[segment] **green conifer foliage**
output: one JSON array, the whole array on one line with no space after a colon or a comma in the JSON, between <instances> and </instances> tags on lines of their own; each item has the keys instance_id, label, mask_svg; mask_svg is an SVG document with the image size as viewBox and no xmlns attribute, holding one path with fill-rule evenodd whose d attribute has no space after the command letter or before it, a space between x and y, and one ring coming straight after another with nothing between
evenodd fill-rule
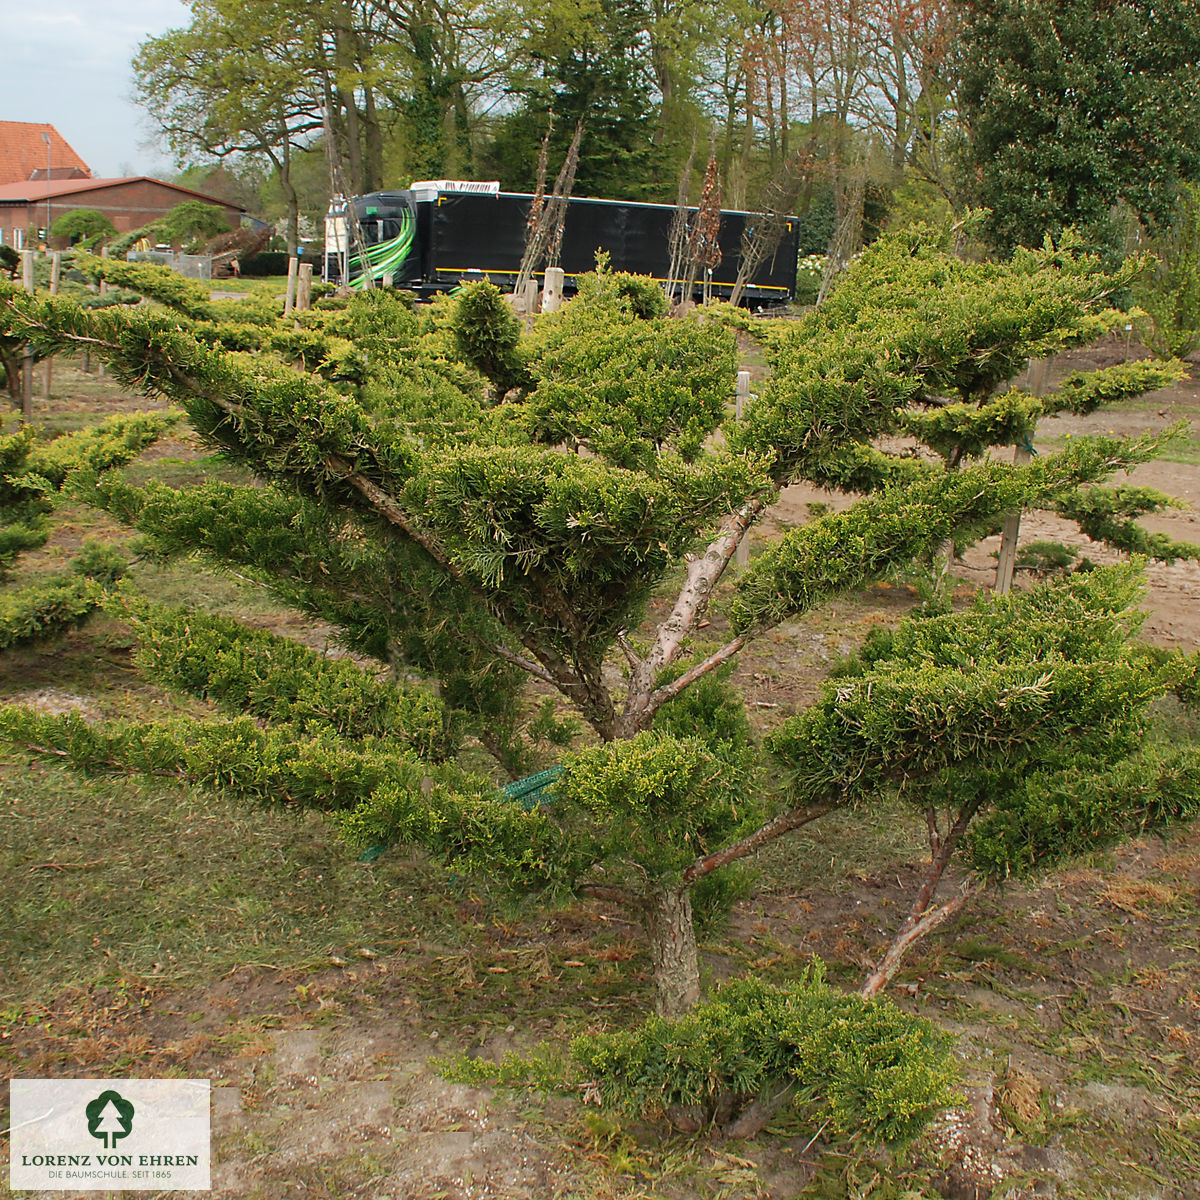
<instances>
[{"instance_id":1,"label":"green conifer foliage","mask_svg":"<svg viewBox=\"0 0 1200 1200\"><path fill-rule=\"evenodd\" d=\"M634 1030L583 1036L572 1043L571 1054L607 1105L642 1118L668 1115L688 1128L731 1119L753 1101L782 1090L814 1126L845 1136L862 1136L872 1142L907 1143L954 1099L958 1073L946 1036L931 1023L908 1015L889 1002L848 995L826 982L819 961L801 979L780 988L753 979L729 981L712 998L678 1020L652 1018Z\"/></svg>"},{"instance_id":2,"label":"green conifer foliage","mask_svg":"<svg viewBox=\"0 0 1200 1200\"><path fill-rule=\"evenodd\" d=\"M167 267L151 263L130 263L114 257L106 258L78 250L72 257L72 265L86 277L96 282L103 281L157 301L169 309L189 318L204 319L212 312L207 289L200 284L183 276Z\"/></svg>"},{"instance_id":3,"label":"green conifer foliage","mask_svg":"<svg viewBox=\"0 0 1200 1200\"><path fill-rule=\"evenodd\" d=\"M44 545L53 531L52 515L56 495L78 473L110 470L130 462L175 421L165 414L145 413L110 419L95 429L43 441L31 425L12 435L0 435L0 583L6 579L20 554ZM94 612L103 597L105 587L123 572L125 559L111 550L85 542L82 552L67 564L68 570L0 590L0 649L35 641L77 625Z\"/></svg>"},{"instance_id":4,"label":"green conifer foliage","mask_svg":"<svg viewBox=\"0 0 1200 1200\"><path fill-rule=\"evenodd\" d=\"M287 737L354 765L336 788L248 773L245 794L279 792L336 812L344 830L361 841L418 844L524 887L603 890L645 923L661 1013L678 1017L700 997L691 889L756 848L831 810L899 787L973 818L996 779L1049 767L1043 744L1081 741L1099 762L1126 759L1150 699L1170 686L1166 668L1128 648L1134 580L1113 572L899 633L886 656L877 646L812 709L789 720L771 746L792 770L790 790L767 793L728 697L695 692L690 730L672 702L717 673L766 628L931 555L949 539L975 538L1020 507L1048 507L1155 453L1161 439L1079 439L1022 467L973 457L986 445L1026 436L1039 410L1090 404L1149 382L1148 374L1075 381L1037 403L1006 388L1027 361L1097 337L1119 319L1106 300L1135 268L1108 274L1070 245L1017 254L1012 263L964 263L948 252L948 233L882 237L819 311L769 336L774 375L741 424L730 420L736 353L724 323L669 320L602 267L563 310L518 337L486 284L416 315L388 296L305 317L317 358L275 358L269 326L257 356L227 352L162 311L84 312L72 304L11 297L6 322L45 351L87 340L120 380L178 401L201 436L254 473L263 486L132 487L100 469L87 480L92 497L145 532L162 554L194 549L238 563L340 629L345 644L436 685L451 730L472 732L512 775L538 761L528 731L562 740L563 724L548 710L524 728L519 680L529 676L589 725L597 743L568 754L556 790L528 811L439 756L429 745L431 708L386 701L390 738L415 749L382 748L358 721L386 689L340 668L208 625L194 665L181 645L161 669L269 722L264 742L233 722L216 739L228 754L247 737L267 759ZM764 550L731 586L729 640L703 655L690 643L741 540L783 485L799 480L869 492L844 511L821 516ZM874 442L908 423L942 453L928 458L891 453ZM104 744L78 761L124 761L132 735L91 730ZM498 404L483 382L519 362L529 378ZM224 788L216 749L186 777ZM961 829L935 843L935 866L963 842ZM318 730L316 707L343 714Z\"/></svg>"}]
</instances>

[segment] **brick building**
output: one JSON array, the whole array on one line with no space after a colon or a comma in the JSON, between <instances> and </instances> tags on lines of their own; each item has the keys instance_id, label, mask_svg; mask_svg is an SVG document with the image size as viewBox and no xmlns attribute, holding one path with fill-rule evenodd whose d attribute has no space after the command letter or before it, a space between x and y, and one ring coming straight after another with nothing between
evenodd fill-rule
<instances>
[{"instance_id":1,"label":"brick building","mask_svg":"<svg viewBox=\"0 0 1200 1200\"><path fill-rule=\"evenodd\" d=\"M22 248L41 230L47 230L59 216L79 208L93 209L110 217L118 232L131 232L157 219L185 200L200 200L223 209L230 227L238 228L244 209L209 195L147 177L98 179L52 125L0 120L0 243Z\"/></svg>"},{"instance_id":2,"label":"brick building","mask_svg":"<svg viewBox=\"0 0 1200 1200\"><path fill-rule=\"evenodd\" d=\"M161 217L178 204L188 200L200 200L223 209L230 227L237 228L245 209L205 194L147 177L130 177L114 179L96 179L90 178L38 180L0 185L0 242L21 248L38 229L48 229L59 216L79 208L93 209L109 216L118 232L131 232Z\"/></svg>"}]
</instances>

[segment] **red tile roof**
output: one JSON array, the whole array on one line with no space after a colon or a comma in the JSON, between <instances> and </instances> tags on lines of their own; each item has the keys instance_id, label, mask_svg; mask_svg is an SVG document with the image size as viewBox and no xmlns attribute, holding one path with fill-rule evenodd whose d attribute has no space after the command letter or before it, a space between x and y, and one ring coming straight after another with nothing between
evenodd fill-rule
<instances>
[{"instance_id":1,"label":"red tile roof","mask_svg":"<svg viewBox=\"0 0 1200 1200\"><path fill-rule=\"evenodd\" d=\"M90 169L52 125L46 124L8 121L0 121L0 185L29 181L36 171L45 172L47 167L47 146L42 135L49 134L49 164L52 174L67 168L82 171L86 177L91 175Z\"/></svg>"}]
</instances>

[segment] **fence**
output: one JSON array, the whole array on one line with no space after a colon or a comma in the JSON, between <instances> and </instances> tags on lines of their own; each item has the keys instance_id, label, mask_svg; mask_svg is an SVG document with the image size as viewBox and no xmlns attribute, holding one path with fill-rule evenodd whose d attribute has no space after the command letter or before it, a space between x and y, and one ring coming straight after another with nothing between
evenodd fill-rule
<instances>
[{"instance_id":1,"label":"fence","mask_svg":"<svg viewBox=\"0 0 1200 1200\"><path fill-rule=\"evenodd\" d=\"M167 266L186 277L199 280L210 280L212 276L212 259L206 255L191 255L166 251L136 251L127 254L127 261L138 261L154 263Z\"/></svg>"}]
</instances>

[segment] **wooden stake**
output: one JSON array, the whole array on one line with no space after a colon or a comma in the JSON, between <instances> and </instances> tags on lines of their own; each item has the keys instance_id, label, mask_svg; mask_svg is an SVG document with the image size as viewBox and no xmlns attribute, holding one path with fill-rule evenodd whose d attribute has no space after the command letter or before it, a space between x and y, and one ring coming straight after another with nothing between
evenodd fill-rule
<instances>
[{"instance_id":1,"label":"wooden stake","mask_svg":"<svg viewBox=\"0 0 1200 1200\"><path fill-rule=\"evenodd\" d=\"M292 256L289 260L284 316L291 315L295 307L298 275L298 257Z\"/></svg>"},{"instance_id":2,"label":"wooden stake","mask_svg":"<svg viewBox=\"0 0 1200 1200\"><path fill-rule=\"evenodd\" d=\"M1019 511L1006 517L1002 530L995 584L996 594L1006 594L1011 590L1014 578L1021 518ZM1032 395L1039 396L1043 394L1051 360L1044 358L1030 362L1027 373L1029 389ZM1014 453L1014 464L1018 466L1028 463L1031 457L1031 450L1018 446Z\"/></svg>"},{"instance_id":3,"label":"wooden stake","mask_svg":"<svg viewBox=\"0 0 1200 1200\"><path fill-rule=\"evenodd\" d=\"M296 307L300 312L310 309L313 268L313 264L309 262L301 263L298 270L298 282Z\"/></svg>"},{"instance_id":4,"label":"wooden stake","mask_svg":"<svg viewBox=\"0 0 1200 1200\"><path fill-rule=\"evenodd\" d=\"M52 253L51 264L51 273L49 289L49 294L53 297L59 294L61 274L62 255L59 250ZM51 355L45 361L44 396L48 401L51 395L52 383L52 369L53 359Z\"/></svg>"},{"instance_id":5,"label":"wooden stake","mask_svg":"<svg viewBox=\"0 0 1200 1200\"><path fill-rule=\"evenodd\" d=\"M21 388L22 422L27 423L32 420L33 411L32 406L34 353L32 346L28 343L23 347L22 360ZM34 251L26 249L22 251L22 281L24 290L32 295L35 291L34 274Z\"/></svg>"},{"instance_id":6,"label":"wooden stake","mask_svg":"<svg viewBox=\"0 0 1200 1200\"><path fill-rule=\"evenodd\" d=\"M744 407L750 396L751 376L749 370L740 370L737 377L735 408L735 419L740 422L744 419ZM735 563L738 568L745 567L749 561L749 546L750 534L748 528L740 540L735 553Z\"/></svg>"},{"instance_id":7,"label":"wooden stake","mask_svg":"<svg viewBox=\"0 0 1200 1200\"><path fill-rule=\"evenodd\" d=\"M561 267L548 267L545 272L545 279L542 297L542 313L557 311L561 307L565 273Z\"/></svg>"},{"instance_id":8,"label":"wooden stake","mask_svg":"<svg viewBox=\"0 0 1200 1200\"><path fill-rule=\"evenodd\" d=\"M1017 512L1006 517L1002 528L1001 543L998 558L995 590L997 594L1005 594L1011 590L1014 577L1021 518L1021 513ZM1031 453L1023 447L1016 447L1014 455L1014 464L1018 466L1030 462Z\"/></svg>"},{"instance_id":9,"label":"wooden stake","mask_svg":"<svg viewBox=\"0 0 1200 1200\"><path fill-rule=\"evenodd\" d=\"M525 283L524 296L524 312L527 328L531 328L538 309L538 286L536 278L531 278Z\"/></svg>"},{"instance_id":10,"label":"wooden stake","mask_svg":"<svg viewBox=\"0 0 1200 1200\"><path fill-rule=\"evenodd\" d=\"M97 376L102 379L106 373L105 365L102 359L97 362ZM99 284L99 295L102 297L106 295L108 290L108 283L102 278ZM109 255L109 247L105 246L101 248L101 257L106 259Z\"/></svg>"}]
</instances>

